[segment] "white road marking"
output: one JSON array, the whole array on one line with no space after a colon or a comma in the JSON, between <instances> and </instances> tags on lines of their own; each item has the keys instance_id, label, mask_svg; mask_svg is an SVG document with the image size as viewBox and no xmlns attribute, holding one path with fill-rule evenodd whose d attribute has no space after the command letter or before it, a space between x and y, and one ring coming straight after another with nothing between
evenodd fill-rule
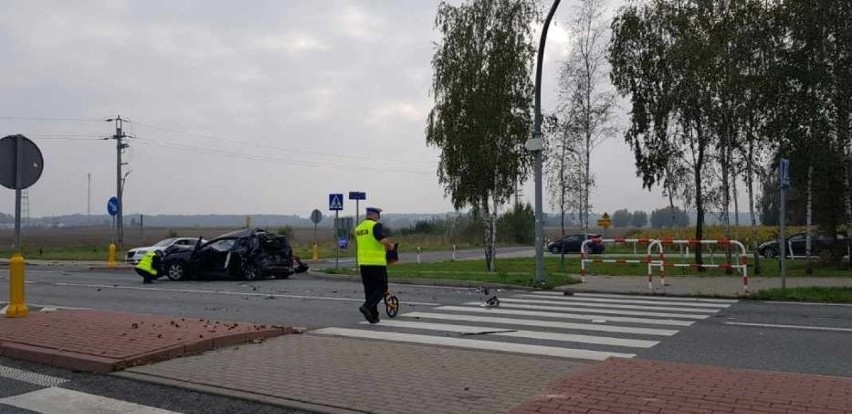
<instances>
[{"instance_id":1,"label":"white road marking","mask_svg":"<svg viewBox=\"0 0 852 414\"><path fill-rule=\"evenodd\" d=\"M579 312L593 312L599 314L608 314L623 315L640 316L659 317L672 318L695 319L705 319L709 317L708 315L694 314L665 313L657 312L648 312L624 310L590 309L581 309L571 308L567 306L553 306L531 305L520 303L510 303L501 298L500 308L508 308L553 311L558 312L564 312L568 311ZM480 302L469 302L464 305L480 305ZM510 302L525 302L521 300L513 300Z\"/></svg>"},{"instance_id":2,"label":"white road marking","mask_svg":"<svg viewBox=\"0 0 852 414\"><path fill-rule=\"evenodd\" d=\"M125 414L175 414L175 412L123 401L56 387L51 387L27 393L5 398L0 398L0 403L45 414L115 414L120 413Z\"/></svg>"},{"instance_id":3,"label":"white road marking","mask_svg":"<svg viewBox=\"0 0 852 414\"><path fill-rule=\"evenodd\" d=\"M615 322L641 324L665 325L674 326L691 326L694 322L688 321L645 318L624 317L590 314L582 314L558 312L552 312L532 311L492 308L453 306L443 306L436 308L436 310L506 315L530 316L539 317L569 319L592 320L605 320L608 322Z\"/></svg>"},{"instance_id":4,"label":"white road marking","mask_svg":"<svg viewBox=\"0 0 852 414\"><path fill-rule=\"evenodd\" d=\"M42 386L49 387L60 385L69 381L69 380L62 378L34 372L19 369L6 366L0 365L0 377Z\"/></svg>"},{"instance_id":5,"label":"white road marking","mask_svg":"<svg viewBox=\"0 0 852 414\"><path fill-rule=\"evenodd\" d=\"M613 294L596 293L574 292L573 295L566 296L562 291L534 291L533 294L542 296L575 297L592 297L603 298L626 299L637 299L637 298L654 300L659 301L689 301L715 303L726 303L731 304L739 302L735 299L720 299L702 298L680 297L657 296L637 295Z\"/></svg>"},{"instance_id":6,"label":"white road marking","mask_svg":"<svg viewBox=\"0 0 852 414\"><path fill-rule=\"evenodd\" d=\"M847 332L852 332L852 328L821 327L793 325L775 324L749 323L735 322L725 322L730 325L746 326L763 327L774 328L791 329L814 330L826 331Z\"/></svg>"},{"instance_id":7,"label":"white road marking","mask_svg":"<svg viewBox=\"0 0 852 414\"><path fill-rule=\"evenodd\" d=\"M501 336L534 339L539 339L556 341L586 343L626 347L649 348L657 345L659 341L628 339L609 337L585 335L567 334L525 330L497 329L490 327L445 324L421 322L414 322L395 320L383 320L379 325L400 328L452 332L473 335ZM368 322L361 322L361 324L368 324Z\"/></svg>"},{"instance_id":8,"label":"white road marking","mask_svg":"<svg viewBox=\"0 0 852 414\"><path fill-rule=\"evenodd\" d=\"M540 304L579 307L587 307L613 309L651 310L655 310L677 312L687 312L711 314L719 312L722 309L696 308L681 308L661 306L630 305L624 304L614 304L598 303L594 302L590 303L575 301L568 302L564 301L547 300L541 299L517 299L513 298L500 298L500 302L512 302L533 303Z\"/></svg>"},{"instance_id":9,"label":"white road marking","mask_svg":"<svg viewBox=\"0 0 852 414\"><path fill-rule=\"evenodd\" d=\"M604 360L610 357L633 358L635 354L620 353L535 345L456 338L377 331L342 328L325 328L311 332L316 334L363 338L430 345L439 345L481 350L499 351L535 355L578 359L597 360Z\"/></svg>"},{"instance_id":10,"label":"white road marking","mask_svg":"<svg viewBox=\"0 0 852 414\"><path fill-rule=\"evenodd\" d=\"M557 296L547 297L552 300L574 302L597 302L611 304L630 304L665 305L693 307L718 308L728 308L730 304L711 303L701 302L677 301L670 301L663 303L657 300L627 299L603 298L587 297ZM528 294L522 294L517 297L525 297L540 298L542 295Z\"/></svg>"},{"instance_id":11,"label":"white road marking","mask_svg":"<svg viewBox=\"0 0 852 414\"><path fill-rule=\"evenodd\" d=\"M471 315L460 315L424 312L411 312L400 315L406 317L471 322L501 324L510 325L543 327L548 328L611 332L646 335L672 336L679 331L673 330L649 328L626 327L597 324L568 323L564 322L506 318L490 317L486 317Z\"/></svg>"},{"instance_id":12,"label":"white road marking","mask_svg":"<svg viewBox=\"0 0 852 414\"><path fill-rule=\"evenodd\" d=\"M267 297L275 297L297 299L322 300L356 302L363 302L363 299L355 298L330 297L303 295L296 295L265 293L222 291L202 290L194 289L169 289L152 287L103 285L93 284L81 284L60 282L50 283L57 286L80 287L125 290L157 291L164 292L195 293L210 294L244 296ZM428 306L440 306L440 303L418 302L410 302L406 301L405 304Z\"/></svg>"}]
</instances>

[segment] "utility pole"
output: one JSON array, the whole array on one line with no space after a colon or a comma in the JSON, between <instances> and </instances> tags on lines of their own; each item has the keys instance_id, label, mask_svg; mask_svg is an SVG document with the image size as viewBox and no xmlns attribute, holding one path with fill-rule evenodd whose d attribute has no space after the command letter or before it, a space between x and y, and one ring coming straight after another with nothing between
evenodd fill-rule
<instances>
[{"instance_id":1,"label":"utility pole","mask_svg":"<svg viewBox=\"0 0 852 414\"><path fill-rule=\"evenodd\" d=\"M88 173L87 186L87 224L90 225L91 223L91 173Z\"/></svg>"},{"instance_id":2,"label":"utility pole","mask_svg":"<svg viewBox=\"0 0 852 414\"><path fill-rule=\"evenodd\" d=\"M542 120L541 109L541 84L543 56L548 29L552 18L561 0L555 0L544 22L537 57L536 73L534 89L534 129L532 137L526 144L526 149L534 152L535 161L534 170L535 194L535 241L536 245L535 256L535 282L540 284L545 282L544 261L543 255L544 241L543 220L542 167L543 135L541 129Z\"/></svg>"},{"instance_id":3,"label":"utility pole","mask_svg":"<svg viewBox=\"0 0 852 414\"><path fill-rule=\"evenodd\" d=\"M117 245L120 249L123 245L123 187L122 164L122 151L130 145L123 142L123 139L128 137L123 132L123 122L127 119L122 119L120 115L113 119L107 119L107 122L115 122L115 126L116 130L115 135L111 138L116 140L117 169L116 182L116 196L118 200L118 205L116 217L115 236Z\"/></svg>"}]
</instances>

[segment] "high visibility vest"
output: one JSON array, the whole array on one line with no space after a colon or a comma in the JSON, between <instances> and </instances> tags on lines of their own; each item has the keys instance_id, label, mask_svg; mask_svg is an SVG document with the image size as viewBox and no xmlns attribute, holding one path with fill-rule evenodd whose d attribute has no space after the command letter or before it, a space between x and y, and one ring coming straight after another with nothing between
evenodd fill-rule
<instances>
[{"instance_id":1,"label":"high visibility vest","mask_svg":"<svg viewBox=\"0 0 852 414\"><path fill-rule=\"evenodd\" d=\"M136 266L136 268L144 271L153 276L157 276L157 270L153 268L153 259L156 254L156 250L151 250L144 255Z\"/></svg>"},{"instance_id":2,"label":"high visibility vest","mask_svg":"<svg viewBox=\"0 0 852 414\"><path fill-rule=\"evenodd\" d=\"M373 220L366 219L355 228L355 233L357 244L357 256L359 265L364 265L387 266L385 247L375 238L373 230L377 222Z\"/></svg>"}]
</instances>

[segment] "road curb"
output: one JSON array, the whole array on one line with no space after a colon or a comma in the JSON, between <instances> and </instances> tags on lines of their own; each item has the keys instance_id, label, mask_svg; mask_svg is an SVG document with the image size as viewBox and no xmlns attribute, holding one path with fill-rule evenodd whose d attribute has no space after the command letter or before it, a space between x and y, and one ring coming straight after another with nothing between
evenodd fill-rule
<instances>
[{"instance_id":1,"label":"road curb","mask_svg":"<svg viewBox=\"0 0 852 414\"><path fill-rule=\"evenodd\" d=\"M126 371L112 373L111 375L123 378L194 391L266 404L324 414L361 414L367 412L307 402L289 399L216 386L175 380L150 374Z\"/></svg>"}]
</instances>

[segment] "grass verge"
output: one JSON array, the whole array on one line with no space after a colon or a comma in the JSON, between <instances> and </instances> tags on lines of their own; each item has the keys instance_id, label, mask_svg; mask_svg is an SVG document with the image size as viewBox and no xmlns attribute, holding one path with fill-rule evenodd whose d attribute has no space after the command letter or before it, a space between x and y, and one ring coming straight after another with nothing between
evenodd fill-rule
<instances>
[{"instance_id":1,"label":"grass verge","mask_svg":"<svg viewBox=\"0 0 852 414\"><path fill-rule=\"evenodd\" d=\"M836 303L852 303L852 287L802 287L782 289L778 288L764 290L757 292L752 295L753 299L761 300L780 301L813 302Z\"/></svg>"}]
</instances>

